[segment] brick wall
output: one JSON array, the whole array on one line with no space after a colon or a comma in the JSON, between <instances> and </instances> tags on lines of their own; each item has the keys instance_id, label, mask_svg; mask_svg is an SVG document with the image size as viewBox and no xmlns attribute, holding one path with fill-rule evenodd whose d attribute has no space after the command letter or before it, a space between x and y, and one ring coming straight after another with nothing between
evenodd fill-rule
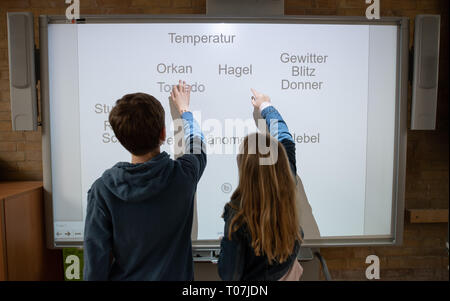
<instances>
[{"instance_id":1,"label":"brick wall","mask_svg":"<svg viewBox=\"0 0 450 301\"><path fill-rule=\"evenodd\" d=\"M414 17L417 13L441 14L442 18L437 131L409 131L408 137L406 192L406 208L448 208L449 195L448 102L448 0L381 0L381 16L406 16L411 18L412 28ZM405 222L404 244L399 247L382 247L334 248L322 249L322 253L328 263L330 271L334 279L356 280L365 280L365 257L372 254L380 256L381 270L381 280L448 280L448 257L445 247L448 224L411 224ZM6 17L6 11L32 11L35 17L35 29L37 34L37 17L41 14L65 14L66 5L63 0L0 0L0 180L42 180L41 141L40 132L12 132L10 115ZM80 0L82 14L204 14L206 10L205 0ZM365 0L285 0L285 13L291 15L347 15L364 16L366 7ZM411 29L411 42L414 33Z\"/></svg>"}]
</instances>

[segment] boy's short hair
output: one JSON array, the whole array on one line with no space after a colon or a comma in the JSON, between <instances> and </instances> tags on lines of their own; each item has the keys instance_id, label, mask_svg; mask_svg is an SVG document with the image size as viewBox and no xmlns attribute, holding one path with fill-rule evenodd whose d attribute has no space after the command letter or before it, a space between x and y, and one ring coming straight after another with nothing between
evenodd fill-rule
<instances>
[{"instance_id":1,"label":"boy's short hair","mask_svg":"<svg viewBox=\"0 0 450 301\"><path fill-rule=\"evenodd\" d=\"M114 132L116 137L123 146L131 153L138 156L146 154L157 148L160 144L161 134L165 126L165 112L160 102L153 96L143 93L136 93L132 94L128 94L117 100L115 105L109 115L109 122Z\"/></svg>"}]
</instances>

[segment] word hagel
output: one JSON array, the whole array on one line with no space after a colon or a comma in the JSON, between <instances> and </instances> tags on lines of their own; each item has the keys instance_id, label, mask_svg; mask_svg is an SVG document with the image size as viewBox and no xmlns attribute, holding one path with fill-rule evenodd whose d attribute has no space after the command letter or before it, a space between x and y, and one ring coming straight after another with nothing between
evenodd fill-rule
<instances>
[{"instance_id":1,"label":"word hagel","mask_svg":"<svg viewBox=\"0 0 450 301\"><path fill-rule=\"evenodd\" d=\"M219 76L220 75L231 75L236 77L240 77L243 75L252 75L252 63L248 66L228 66L227 64L223 65L219 64L218 69Z\"/></svg>"}]
</instances>

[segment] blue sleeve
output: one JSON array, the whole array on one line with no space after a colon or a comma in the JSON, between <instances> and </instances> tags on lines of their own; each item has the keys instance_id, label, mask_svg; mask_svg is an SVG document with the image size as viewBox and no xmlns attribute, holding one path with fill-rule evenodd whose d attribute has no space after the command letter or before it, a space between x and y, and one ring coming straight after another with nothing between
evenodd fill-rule
<instances>
[{"instance_id":1,"label":"blue sleeve","mask_svg":"<svg viewBox=\"0 0 450 301\"><path fill-rule=\"evenodd\" d=\"M181 117L182 117L184 133L185 147L185 154L176 160L180 162L189 170L192 177L197 183L200 179L206 166L206 148L203 134L198 124L193 117L193 114L190 112L184 112Z\"/></svg>"},{"instance_id":2,"label":"blue sleeve","mask_svg":"<svg viewBox=\"0 0 450 301\"><path fill-rule=\"evenodd\" d=\"M294 177L296 179L297 172L296 163L296 148L294 140L288 129L288 128L280 113L272 105L263 109L261 113L262 116L266 121L270 134L278 140L284 147L286 151L288 158L290 167Z\"/></svg>"},{"instance_id":3,"label":"blue sleeve","mask_svg":"<svg viewBox=\"0 0 450 301\"><path fill-rule=\"evenodd\" d=\"M286 139L290 140L294 143L292 136L289 132L288 128L280 113L272 106L269 106L262 110L261 115L266 121L270 134L274 137L280 142Z\"/></svg>"},{"instance_id":4,"label":"blue sleeve","mask_svg":"<svg viewBox=\"0 0 450 301\"><path fill-rule=\"evenodd\" d=\"M190 141L189 141L191 137L199 137L202 142L204 143L204 136L202 132L201 131L200 127L193 117L193 114L190 112L185 112L180 116L182 117L184 133L184 137L186 144L187 145L188 145Z\"/></svg>"},{"instance_id":5,"label":"blue sleeve","mask_svg":"<svg viewBox=\"0 0 450 301\"><path fill-rule=\"evenodd\" d=\"M83 276L84 280L93 281L103 281L108 280L111 265L112 243L112 223L107 209L101 205L100 200L96 194L95 189L91 188L88 194L87 208L84 233L84 265Z\"/></svg>"}]
</instances>

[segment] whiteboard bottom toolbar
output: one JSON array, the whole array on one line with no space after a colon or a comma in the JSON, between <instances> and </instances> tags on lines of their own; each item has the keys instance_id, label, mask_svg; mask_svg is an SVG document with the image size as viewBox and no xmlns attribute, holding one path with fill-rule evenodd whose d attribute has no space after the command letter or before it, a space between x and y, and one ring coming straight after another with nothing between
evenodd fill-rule
<instances>
[{"instance_id":1,"label":"whiteboard bottom toolbar","mask_svg":"<svg viewBox=\"0 0 450 301\"><path fill-rule=\"evenodd\" d=\"M82 241L84 237L84 222L77 222L69 221L71 222L66 222L62 221L64 222L55 222L54 225L54 237L55 241Z\"/></svg>"}]
</instances>

